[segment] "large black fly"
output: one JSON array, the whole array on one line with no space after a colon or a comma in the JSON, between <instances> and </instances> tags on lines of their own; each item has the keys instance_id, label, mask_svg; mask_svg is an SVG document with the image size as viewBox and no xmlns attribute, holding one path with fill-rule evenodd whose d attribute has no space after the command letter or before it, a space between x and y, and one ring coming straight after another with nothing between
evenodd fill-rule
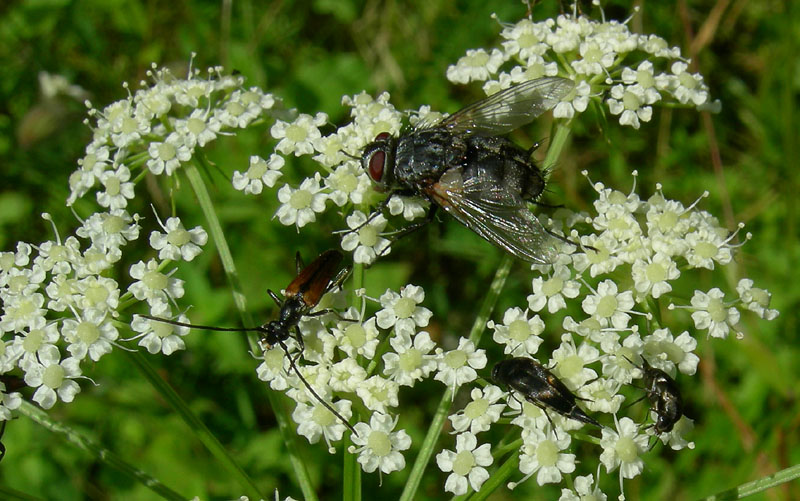
<instances>
[{"instance_id":1,"label":"large black fly","mask_svg":"<svg viewBox=\"0 0 800 501\"><path fill-rule=\"evenodd\" d=\"M431 220L438 205L460 222L485 239L522 260L543 264L551 263L555 255L555 244L550 233L528 208L528 203L536 201L545 188L545 176L531 159L532 151L523 149L502 135L530 122L562 100L574 87L572 80L556 77L546 77L519 83L472 104L437 122L421 121L409 132L396 137L381 132L362 152L361 163L379 189L390 192L376 212L382 211L393 195L422 196L433 203L426 220L400 229L395 239L416 230Z\"/></svg>"}]
</instances>

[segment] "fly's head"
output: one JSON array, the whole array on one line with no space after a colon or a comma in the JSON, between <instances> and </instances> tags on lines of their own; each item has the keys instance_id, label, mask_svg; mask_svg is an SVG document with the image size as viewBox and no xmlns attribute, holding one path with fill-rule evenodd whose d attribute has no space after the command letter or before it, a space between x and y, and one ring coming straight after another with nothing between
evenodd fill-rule
<instances>
[{"instance_id":1,"label":"fly's head","mask_svg":"<svg viewBox=\"0 0 800 501\"><path fill-rule=\"evenodd\" d=\"M364 148L361 158L361 162L362 166L374 182L379 190L383 191L391 188L394 182L394 166L395 152L397 144L397 139L393 137L387 132L382 132L376 136L375 140Z\"/></svg>"}]
</instances>

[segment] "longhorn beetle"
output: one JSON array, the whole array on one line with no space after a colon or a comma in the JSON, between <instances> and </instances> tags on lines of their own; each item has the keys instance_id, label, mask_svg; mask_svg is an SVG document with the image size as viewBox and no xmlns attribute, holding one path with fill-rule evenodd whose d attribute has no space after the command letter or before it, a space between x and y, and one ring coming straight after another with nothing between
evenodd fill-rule
<instances>
[{"instance_id":1,"label":"longhorn beetle","mask_svg":"<svg viewBox=\"0 0 800 501\"><path fill-rule=\"evenodd\" d=\"M321 398L298 370L296 362L303 353L304 343L298 325L302 317L313 317L335 312L329 309L310 312L319 302L324 294L341 286L350 271L350 267L346 267L336 273L343 258L342 253L336 250L326 250L307 266L303 266L299 251L296 255L297 277L285 288L283 301L271 290L267 292L280 308L278 319L256 327L246 328L228 328L185 323L146 315L139 315L149 319L183 327L229 332L260 332L260 344L265 351L277 344L284 350L292 368L307 389L318 401L341 421L353 433L358 435L353 426L330 405ZM298 354L293 358L289 353L285 341L291 337L293 332L299 347Z\"/></svg>"}]
</instances>

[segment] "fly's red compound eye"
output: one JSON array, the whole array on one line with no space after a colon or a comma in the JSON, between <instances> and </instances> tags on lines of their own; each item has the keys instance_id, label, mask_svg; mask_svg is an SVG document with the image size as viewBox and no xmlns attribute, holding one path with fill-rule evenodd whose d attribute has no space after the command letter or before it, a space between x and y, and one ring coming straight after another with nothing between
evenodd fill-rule
<instances>
[{"instance_id":1,"label":"fly's red compound eye","mask_svg":"<svg viewBox=\"0 0 800 501\"><path fill-rule=\"evenodd\" d=\"M383 176L386 155L384 151L378 150L372 154L369 160L369 174L372 179L377 182L380 182ZM380 138L380 135L377 137Z\"/></svg>"},{"instance_id":2,"label":"fly's red compound eye","mask_svg":"<svg viewBox=\"0 0 800 501\"><path fill-rule=\"evenodd\" d=\"M390 136L391 135L387 132L381 132L376 136L375 141L383 141L389 138Z\"/></svg>"}]
</instances>

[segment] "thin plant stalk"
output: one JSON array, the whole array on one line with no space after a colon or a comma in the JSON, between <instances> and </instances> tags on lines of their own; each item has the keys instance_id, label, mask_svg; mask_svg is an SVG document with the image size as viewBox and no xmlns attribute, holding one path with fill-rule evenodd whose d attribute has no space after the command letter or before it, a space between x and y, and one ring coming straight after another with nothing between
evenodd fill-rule
<instances>
[{"instance_id":1,"label":"thin plant stalk","mask_svg":"<svg viewBox=\"0 0 800 501\"><path fill-rule=\"evenodd\" d=\"M187 164L185 170L187 178L196 196L201 209L207 221L211 236L215 243L222 264L230 285L236 307L242 319L244 325L250 326L254 325L246 307L246 302L234 261L209 194L198 168L192 164ZM305 498L309 500L316 500L316 493L305 465L297 453L296 436L291 430L289 412L277 394L268 388L264 388L278 423L280 432L287 449L290 462L295 472L296 478ZM259 348L255 335L251 333L248 337L251 349L256 353Z\"/></svg>"},{"instance_id":2,"label":"thin plant stalk","mask_svg":"<svg viewBox=\"0 0 800 501\"><path fill-rule=\"evenodd\" d=\"M51 418L48 413L27 401L23 400L18 410L22 414L90 454L98 460L110 466L135 481L140 483L165 499L177 501L187 498L174 491L149 474L129 463L116 454L82 433Z\"/></svg>"}]
</instances>

